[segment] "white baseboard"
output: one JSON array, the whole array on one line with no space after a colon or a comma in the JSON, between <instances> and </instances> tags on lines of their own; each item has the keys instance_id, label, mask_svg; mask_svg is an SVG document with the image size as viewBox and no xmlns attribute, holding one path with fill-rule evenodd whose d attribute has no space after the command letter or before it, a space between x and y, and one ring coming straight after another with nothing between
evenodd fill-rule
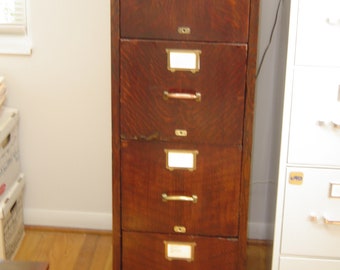
<instances>
[{"instance_id":1,"label":"white baseboard","mask_svg":"<svg viewBox=\"0 0 340 270\"><path fill-rule=\"evenodd\" d=\"M79 212L63 211L56 211L37 209L24 209L24 225L43 226L57 227L74 228L84 229L105 230L112 230L112 214L108 213Z\"/></svg>"},{"instance_id":2,"label":"white baseboard","mask_svg":"<svg viewBox=\"0 0 340 270\"><path fill-rule=\"evenodd\" d=\"M273 238L274 228L274 224L258 223L253 222L249 222L248 225L248 239L265 240L272 240Z\"/></svg>"}]
</instances>

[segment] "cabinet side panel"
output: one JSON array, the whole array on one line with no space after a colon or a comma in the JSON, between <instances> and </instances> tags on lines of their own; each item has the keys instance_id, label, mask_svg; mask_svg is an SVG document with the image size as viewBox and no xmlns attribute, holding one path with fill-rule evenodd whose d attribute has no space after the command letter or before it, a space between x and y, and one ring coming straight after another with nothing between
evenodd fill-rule
<instances>
[{"instance_id":1,"label":"cabinet side panel","mask_svg":"<svg viewBox=\"0 0 340 270\"><path fill-rule=\"evenodd\" d=\"M120 140L119 136L120 132L119 129L120 125L119 120L120 119L119 114L119 38L120 34L119 17L119 0L111 0L111 73L111 81L112 85L111 96L111 105L112 111L111 115L112 127L112 191L113 204L112 206L113 212L113 264L112 269L118 270L121 269L121 228L120 186Z\"/></svg>"},{"instance_id":2,"label":"cabinet side panel","mask_svg":"<svg viewBox=\"0 0 340 270\"><path fill-rule=\"evenodd\" d=\"M251 157L253 134L254 105L255 93L256 70L257 48L258 25L259 17L259 0L251 0L250 15L248 47L247 73L245 107L245 112L243 140L242 169L241 187L240 214L240 234L239 238L240 242L240 269L245 269L246 267L247 230L248 215L249 193L250 174L251 166Z\"/></svg>"}]
</instances>

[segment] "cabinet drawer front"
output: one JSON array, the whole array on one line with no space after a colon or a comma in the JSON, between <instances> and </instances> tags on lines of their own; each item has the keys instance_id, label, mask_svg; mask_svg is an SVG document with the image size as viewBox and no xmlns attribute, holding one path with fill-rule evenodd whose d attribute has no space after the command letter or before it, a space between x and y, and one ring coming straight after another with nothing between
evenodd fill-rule
<instances>
[{"instance_id":1,"label":"cabinet drawer front","mask_svg":"<svg viewBox=\"0 0 340 270\"><path fill-rule=\"evenodd\" d=\"M300 270L304 269L313 270L318 270L322 269L329 270L336 270L340 269L340 261L338 260L329 260L323 259L325 260L317 259L306 258L282 257L284 258L280 258L280 270Z\"/></svg>"},{"instance_id":2,"label":"cabinet drawer front","mask_svg":"<svg viewBox=\"0 0 340 270\"><path fill-rule=\"evenodd\" d=\"M297 40L296 61L296 65L335 66L340 66L340 55L339 51L340 45L340 16L339 12L340 8L340 1L336 0L300 0L299 7Z\"/></svg>"},{"instance_id":3,"label":"cabinet drawer front","mask_svg":"<svg viewBox=\"0 0 340 270\"><path fill-rule=\"evenodd\" d=\"M228 266L228 270L237 270L239 265L238 262L238 250L239 246L238 241L219 238L215 238L188 236L180 236L156 234L139 233L127 232L123 232L122 242L123 250L123 269L130 270L143 270L147 269L158 270L162 270L166 269L173 270L196 270L221 269L221 266ZM176 254L168 254L172 252L166 251L165 242L174 243L174 246L177 245L177 252L180 258L181 247L192 246L192 261L177 259ZM168 255L174 255L170 259ZM183 257L187 257L185 253Z\"/></svg>"},{"instance_id":4,"label":"cabinet drawer front","mask_svg":"<svg viewBox=\"0 0 340 270\"><path fill-rule=\"evenodd\" d=\"M333 258L340 259L339 247L340 231L340 171L328 169L312 169L290 168L287 172L287 179L285 195L285 204L283 222L283 228L281 252L286 255L293 254L299 256L309 256Z\"/></svg>"},{"instance_id":5,"label":"cabinet drawer front","mask_svg":"<svg viewBox=\"0 0 340 270\"><path fill-rule=\"evenodd\" d=\"M295 164L324 165L339 166L340 160L340 69L336 68L319 68L297 68L295 74L294 79L291 118L290 140L289 143L288 162Z\"/></svg>"},{"instance_id":6,"label":"cabinet drawer front","mask_svg":"<svg viewBox=\"0 0 340 270\"><path fill-rule=\"evenodd\" d=\"M238 224L240 181L240 172L241 152L239 148L214 147L205 145L159 143L133 142L123 141L122 149L122 227L127 230L132 230L168 233L232 236L238 236ZM165 150L172 152L179 150L195 151L197 153L195 169L173 168L167 168L167 155Z\"/></svg>"},{"instance_id":7,"label":"cabinet drawer front","mask_svg":"<svg viewBox=\"0 0 340 270\"><path fill-rule=\"evenodd\" d=\"M121 33L122 37L139 38L177 40L201 40L212 41L235 42L246 42L248 35L249 0L216 0L212 1L198 0L188 0L184 1L180 0L161 1L157 0L125 0L121 2Z\"/></svg>"},{"instance_id":8,"label":"cabinet drawer front","mask_svg":"<svg viewBox=\"0 0 340 270\"><path fill-rule=\"evenodd\" d=\"M245 86L246 46L230 46L223 44L157 42L136 41L122 41L121 46L121 129L122 137L126 139L147 138L157 133L157 139L165 141L202 142L210 142L224 144L241 144L243 123ZM167 48L187 51L200 51L199 58L199 70L194 73L182 70L174 71L167 70ZM179 94L175 97L166 96L165 92L172 92ZM200 100L185 98L189 95L200 96ZM178 131L184 131L184 137L182 132L178 135Z\"/></svg>"}]
</instances>

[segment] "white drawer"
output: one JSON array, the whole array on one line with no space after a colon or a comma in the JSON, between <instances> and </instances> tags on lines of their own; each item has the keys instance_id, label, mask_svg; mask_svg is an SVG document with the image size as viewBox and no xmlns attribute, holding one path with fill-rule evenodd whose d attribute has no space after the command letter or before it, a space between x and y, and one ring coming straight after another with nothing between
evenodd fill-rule
<instances>
[{"instance_id":1,"label":"white drawer","mask_svg":"<svg viewBox=\"0 0 340 270\"><path fill-rule=\"evenodd\" d=\"M300 67L295 69L292 103L290 133L288 155L288 163L295 164L324 165L340 166L340 72L340 68L304 68Z\"/></svg>"},{"instance_id":2,"label":"white drawer","mask_svg":"<svg viewBox=\"0 0 340 270\"><path fill-rule=\"evenodd\" d=\"M327 270L339 270L340 268L340 261L338 260L323 260L306 258L302 258L282 257L284 258L280 258L280 265L279 270L302 270L306 269L311 270L318 270L322 269Z\"/></svg>"},{"instance_id":3,"label":"white drawer","mask_svg":"<svg viewBox=\"0 0 340 270\"><path fill-rule=\"evenodd\" d=\"M321 258L336 259L340 259L340 251L339 247L340 237L340 170L325 169L303 168L292 167L287 170L285 196L285 205L284 209L282 233L281 254L284 255L307 256L313 256ZM303 172L303 176L299 175Z\"/></svg>"},{"instance_id":4,"label":"white drawer","mask_svg":"<svg viewBox=\"0 0 340 270\"><path fill-rule=\"evenodd\" d=\"M340 66L340 0L300 0L299 6L298 23L296 61L296 65Z\"/></svg>"}]
</instances>

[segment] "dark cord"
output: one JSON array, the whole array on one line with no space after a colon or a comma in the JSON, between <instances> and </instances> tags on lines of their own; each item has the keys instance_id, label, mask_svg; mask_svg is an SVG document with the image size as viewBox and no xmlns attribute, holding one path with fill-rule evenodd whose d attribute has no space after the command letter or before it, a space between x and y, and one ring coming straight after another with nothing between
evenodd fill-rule
<instances>
[{"instance_id":1,"label":"dark cord","mask_svg":"<svg viewBox=\"0 0 340 270\"><path fill-rule=\"evenodd\" d=\"M276 14L273 26L271 32L270 38L265 50L261 58L256 75L256 79L258 77L261 71L265 57L272 42L273 37L275 29L277 24L279 12L281 4L283 0L280 0L278 3L277 9L276 10Z\"/></svg>"}]
</instances>

